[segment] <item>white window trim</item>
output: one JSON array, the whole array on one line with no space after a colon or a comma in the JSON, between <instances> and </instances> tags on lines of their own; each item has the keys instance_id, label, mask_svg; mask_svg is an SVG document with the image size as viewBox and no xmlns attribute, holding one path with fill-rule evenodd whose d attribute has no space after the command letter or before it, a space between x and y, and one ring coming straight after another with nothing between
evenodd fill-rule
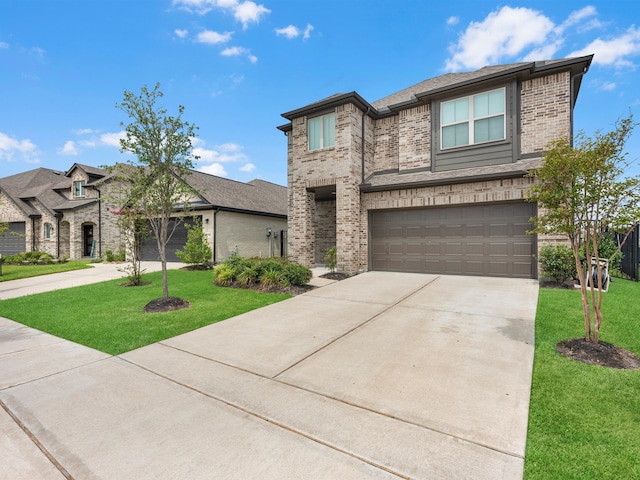
<instances>
[{"instance_id":1,"label":"white window trim","mask_svg":"<svg viewBox=\"0 0 640 480\"><path fill-rule=\"evenodd\" d=\"M456 98L441 102L440 107L440 150L444 151L453 149L473 146L502 141L506 140L507 133L506 128L507 106L506 91L505 87L495 89L481 92L475 94ZM491 93L497 91L503 91L504 110L501 114L488 115L482 117L474 118L474 97L485 94ZM500 115L503 117L503 138L479 142L475 142L474 136L475 132L474 123L479 120L483 120L499 116ZM450 123L445 125L442 121L442 108L444 104L451 102L460 100L468 97L469 111L469 115L467 120L463 121ZM464 124L468 124L469 143L464 145L457 145L445 148L442 144L444 126L445 127Z\"/></svg>"},{"instance_id":2,"label":"white window trim","mask_svg":"<svg viewBox=\"0 0 640 480\"><path fill-rule=\"evenodd\" d=\"M335 147L335 122L336 116L335 112L329 112L322 115L315 116L307 118L307 143L308 151L315 152L324 149L331 148ZM324 146L324 123L323 119L329 116L334 116L334 143L328 146ZM311 120L319 120L320 130L320 147L312 149L310 143L309 128L309 124Z\"/></svg>"},{"instance_id":3,"label":"white window trim","mask_svg":"<svg viewBox=\"0 0 640 480\"><path fill-rule=\"evenodd\" d=\"M73 186L74 197L78 198L82 198L86 197L86 182L82 181L74 181ZM77 187L76 189L77 184L80 184L81 188L80 189L81 193L79 196L77 193Z\"/></svg>"}]
</instances>

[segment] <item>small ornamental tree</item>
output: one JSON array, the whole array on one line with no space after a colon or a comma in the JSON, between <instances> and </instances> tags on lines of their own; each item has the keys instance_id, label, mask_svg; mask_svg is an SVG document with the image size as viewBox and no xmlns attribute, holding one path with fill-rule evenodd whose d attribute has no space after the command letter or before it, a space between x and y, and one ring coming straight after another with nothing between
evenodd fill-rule
<instances>
[{"instance_id":1,"label":"small ornamental tree","mask_svg":"<svg viewBox=\"0 0 640 480\"><path fill-rule=\"evenodd\" d=\"M185 263L193 265L201 265L205 267L210 265L212 257L212 250L209 245L207 237L203 230L201 221L197 219L191 224L186 223L187 233L187 240L183 250L176 251L176 255Z\"/></svg>"},{"instance_id":2,"label":"small ornamental tree","mask_svg":"<svg viewBox=\"0 0 640 480\"><path fill-rule=\"evenodd\" d=\"M157 243L162 269L163 299L169 302L166 247L181 220L180 216L171 221L177 208L185 212L189 210L189 200L194 194L193 190L183 179L190 174L194 159L199 158L192 155L192 140L195 136L196 126L182 119L184 107L179 105L177 116L169 115L164 107L160 106L159 102L163 95L157 83L152 91L143 85L140 96L125 90L123 101L116 106L126 113L130 120L129 124L121 123L125 128L125 137L120 140L121 151L135 154L136 160L127 161L133 168L129 169L127 177L121 180L128 182L130 188L128 206L139 212L147 219Z\"/></svg>"},{"instance_id":3,"label":"small ornamental tree","mask_svg":"<svg viewBox=\"0 0 640 480\"><path fill-rule=\"evenodd\" d=\"M580 285L585 328L585 340L597 344L603 319L602 311L603 289L602 260L609 261L615 257L631 232L640 221L640 176L623 178L624 169L628 165L625 159L624 145L636 125L631 116L616 122L616 130L606 133L596 132L592 139L581 133L576 137L575 147L568 139L560 139L550 144L541 167L532 170L529 175L539 180L529 189L528 200L539 204L538 215L531 219L534 224L533 233L548 234L563 234L568 240L572 251ZM606 259L601 248L602 240L611 232L621 233L623 240L613 251L609 248ZM587 275L593 279L591 270L592 260L597 269L596 281L587 282ZM580 258L583 250L586 260L586 271Z\"/></svg>"},{"instance_id":4,"label":"small ornamental tree","mask_svg":"<svg viewBox=\"0 0 640 480\"><path fill-rule=\"evenodd\" d=\"M132 208L125 208L118 210L111 210L110 212L118 216L117 223L121 231L125 233L123 240L125 248L127 265L121 269L126 274L129 281L129 285L138 286L142 285L142 275L144 271L141 267L141 250L142 246L149 235L149 232L146 219L139 212Z\"/></svg>"}]
</instances>

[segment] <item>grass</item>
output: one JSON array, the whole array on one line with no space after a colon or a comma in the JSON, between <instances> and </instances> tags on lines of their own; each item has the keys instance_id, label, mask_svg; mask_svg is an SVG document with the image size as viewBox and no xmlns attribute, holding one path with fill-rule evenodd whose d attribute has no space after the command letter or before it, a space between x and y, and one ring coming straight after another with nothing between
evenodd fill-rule
<instances>
[{"instance_id":1,"label":"grass","mask_svg":"<svg viewBox=\"0 0 640 480\"><path fill-rule=\"evenodd\" d=\"M555 352L555 346L559 341L584 336L584 324L579 291L540 289L536 322L536 339L525 469L525 480L542 479L640 479L640 371L619 370L584 364L562 357ZM640 355L640 283L615 278L603 301L604 318L600 339L625 348Z\"/></svg>"},{"instance_id":2,"label":"grass","mask_svg":"<svg viewBox=\"0 0 640 480\"><path fill-rule=\"evenodd\" d=\"M0 282L32 277L81 269L90 268L89 261L67 261L69 262L43 265L20 265L2 264L2 275L0 275Z\"/></svg>"},{"instance_id":3,"label":"grass","mask_svg":"<svg viewBox=\"0 0 640 480\"><path fill-rule=\"evenodd\" d=\"M143 308L149 301L162 296L161 272L145 274L142 279L153 283L149 285L136 287L121 287L122 279L0 301L0 315L26 325L113 355L117 355L168 338L289 298L291 295L264 293L247 290L218 287L213 285L212 271L198 271L168 270L170 296L183 298L193 304L190 308L164 313L144 313Z\"/></svg>"}]
</instances>

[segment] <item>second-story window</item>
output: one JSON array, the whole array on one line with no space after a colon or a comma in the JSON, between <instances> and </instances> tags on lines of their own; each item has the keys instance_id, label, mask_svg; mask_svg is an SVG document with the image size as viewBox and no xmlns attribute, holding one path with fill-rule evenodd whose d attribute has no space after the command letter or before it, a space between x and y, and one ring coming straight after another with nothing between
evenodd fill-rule
<instances>
[{"instance_id":1,"label":"second-story window","mask_svg":"<svg viewBox=\"0 0 640 480\"><path fill-rule=\"evenodd\" d=\"M505 139L505 88L490 91L441 103L441 148L445 149L468 145L472 145Z\"/></svg>"},{"instance_id":2,"label":"second-story window","mask_svg":"<svg viewBox=\"0 0 640 480\"><path fill-rule=\"evenodd\" d=\"M75 182L74 183L74 196L77 197L85 197L85 182L83 181L77 181Z\"/></svg>"},{"instance_id":3,"label":"second-story window","mask_svg":"<svg viewBox=\"0 0 640 480\"><path fill-rule=\"evenodd\" d=\"M335 146L335 113L328 114L308 119L308 128L309 150L315 150Z\"/></svg>"}]
</instances>

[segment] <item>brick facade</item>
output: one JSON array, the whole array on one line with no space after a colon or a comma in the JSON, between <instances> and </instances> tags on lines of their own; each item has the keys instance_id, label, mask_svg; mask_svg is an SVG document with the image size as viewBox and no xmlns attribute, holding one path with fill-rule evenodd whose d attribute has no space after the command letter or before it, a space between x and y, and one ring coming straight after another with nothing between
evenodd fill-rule
<instances>
[{"instance_id":1,"label":"brick facade","mask_svg":"<svg viewBox=\"0 0 640 480\"><path fill-rule=\"evenodd\" d=\"M294 260L309 266L321 262L321 253L333 245L337 246L338 270L350 273L369 269L368 220L370 211L374 210L517 201L524 201L533 178L523 176L523 172L539 164L544 150L550 141L571 135L572 115L571 76L591 60L586 57L557 71L548 68L531 79L531 70L522 69L522 77L512 76L501 84L492 78L488 88L497 88L508 84L516 86L518 102L519 111L506 112L518 116L517 129L506 138L513 146L514 155L499 163L488 161L477 167L441 172L433 168L434 149L432 145L433 132L438 128L432 122L432 110L440 101L474 93L467 83L459 94L453 93L448 97L441 92L444 85L438 78L433 81L438 94L431 99L417 100L415 96L419 91L391 95L396 106L378 111L364 104L362 97L347 94L330 97L318 103L323 106L322 115L332 110L336 116L335 146L320 150L308 151L307 118L317 114L316 104L286 114L291 123L281 128L288 135L289 254ZM316 192L331 185L335 199L316 198ZM537 245L559 241L557 236L540 236ZM361 191L362 184L372 185L371 179L380 181L375 191ZM365 117L364 171L362 153L362 124ZM461 74L461 80L473 75L481 79L483 70L470 74ZM403 184L416 184L411 189ZM479 88L488 89L478 81ZM387 107L376 102L377 108Z\"/></svg>"}]
</instances>

